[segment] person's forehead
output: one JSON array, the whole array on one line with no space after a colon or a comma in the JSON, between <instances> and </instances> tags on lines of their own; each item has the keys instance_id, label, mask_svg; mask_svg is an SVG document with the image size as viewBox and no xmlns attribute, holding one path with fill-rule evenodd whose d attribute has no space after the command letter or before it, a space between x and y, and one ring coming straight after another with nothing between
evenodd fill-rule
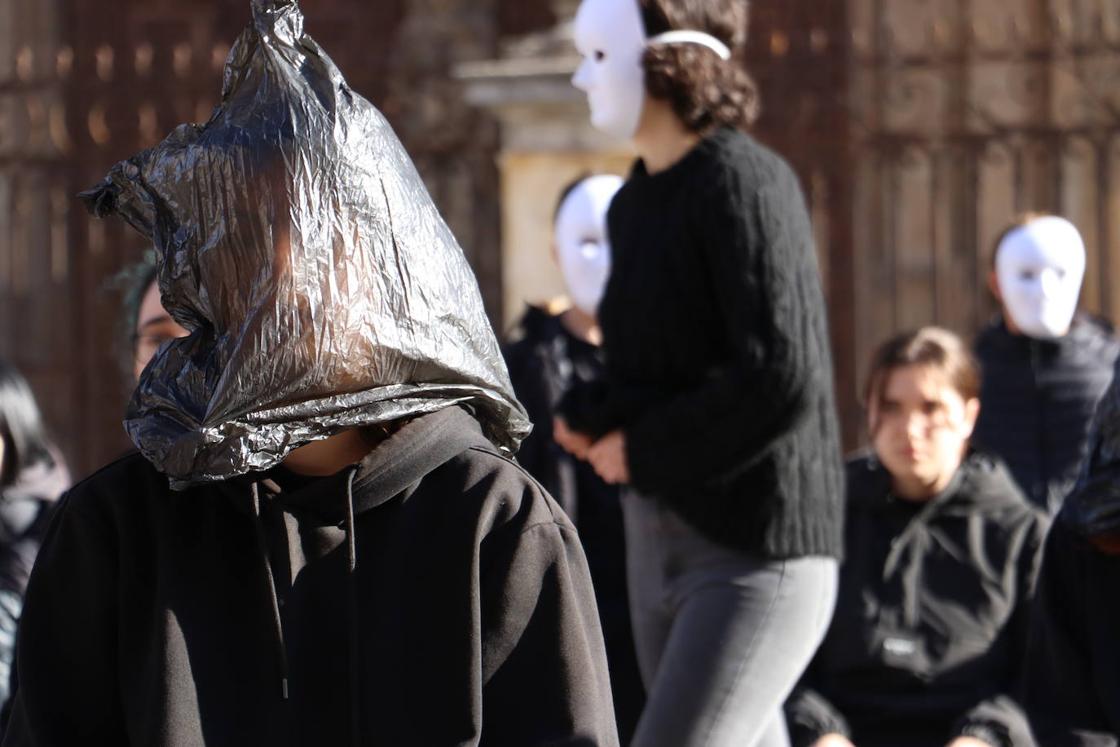
<instances>
[{"instance_id":1,"label":"person's forehead","mask_svg":"<svg viewBox=\"0 0 1120 747\"><path fill-rule=\"evenodd\" d=\"M632 35L645 36L641 26L641 19L636 0L584 0L577 12L573 28L573 34L577 46L594 46L608 48L630 44Z\"/></svg>"},{"instance_id":2,"label":"person's forehead","mask_svg":"<svg viewBox=\"0 0 1120 747\"><path fill-rule=\"evenodd\" d=\"M1050 242L1021 241L1002 247L997 258L997 265L1016 266L1030 265L1035 266L1070 267L1075 266L1079 263L1079 253L1076 247Z\"/></svg>"},{"instance_id":3,"label":"person's forehead","mask_svg":"<svg viewBox=\"0 0 1120 747\"><path fill-rule=\"evenodd\" d=\"M928 365L913 364L896 368L890 372L885 393L888 399L904 400L909 399L940 400L953 391L945 375L938 369Z\"/></svg>"}]
</instances>

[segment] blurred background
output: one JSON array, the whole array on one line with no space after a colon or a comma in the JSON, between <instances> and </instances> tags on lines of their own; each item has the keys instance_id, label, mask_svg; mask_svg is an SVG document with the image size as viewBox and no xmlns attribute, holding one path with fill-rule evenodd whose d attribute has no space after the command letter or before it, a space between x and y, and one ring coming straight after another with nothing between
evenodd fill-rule
<instances>
[{"instance_id":1,"label":"blurred background","mask_svg":"<svg viewBox=\"0 0 1120 747\"><path fill-rule=\"evenodd\" d=\"M1120 112L1120 0L753 0L745 64L761 87L764 112L755 134L792 161L810 201L831 321L838 390L846 448L861 440L857 386L872 347L896 330L936 322L969 336L996 310L984 283L995 233L1017 212L1031 208L1057 212L1075 221L1086 239L1089 257L1082 307L1114 320L1120 310ZM73 195L99 181L114 163L156 143L181 121L204 122L218 101L223 61L249 17L249 0L0 0L0 351L30 378L55 438L79 477L129 448L120 421L129 388L117 351L120 294L108 282L145 247L122 222L90 220ZM561 289L548 249L551 214L559 188L582 170L626 171L631 155L589 129L584 99L567 83L576 65L568 23L578 3L560 0L302 0L308 31L330 53L353 87L383 110L404 142L477 273L492 322L503 333L528 301L543 301Z\"/></svg>"}]
</instances>

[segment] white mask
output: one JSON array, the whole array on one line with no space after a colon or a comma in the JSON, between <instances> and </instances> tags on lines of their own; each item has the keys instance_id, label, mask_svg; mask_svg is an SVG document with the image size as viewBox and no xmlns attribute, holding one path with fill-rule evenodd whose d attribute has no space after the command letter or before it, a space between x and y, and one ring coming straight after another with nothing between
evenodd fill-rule
<instances>
[{"instance_id":1,"label":"white mask","mask_svg":"<svg viewBox=\"0 0 1120 747\"><path fill-rule=\"evenodd\" d=\"M623 183L622 178L611 175L598 175L587 178L571 191L559 208L554 228L554 239L559 265L573 304L585 313L595 316L610 273L611 260L606 221L607 211L614 196Z\"/></svg>"},{"instance_id":2,"label":"white mask","mask_svg":"<svg viewBox=\"0 0 1120 747\"><path fill-rule=\"evenodd\" d=\"M1086 264L1086 252L1081 236L1073 224L1060 217L1045 217L1034 220L1006 236L996 250L996 276L1005 309L1015 326L1025 335L1041 339L1051 339L1063 336L1069 329L1077 304Z\"/></svg>"},{"instance_id":3,"label":"white mask","mask_svg":"<svg viewBox=\"0 0 1120 747\"><path fill-rule=\"evenodd\" d=\"M630 139L637 131L646 95L642 59L646 43L646 35L637 0L582 0L574 24L574 38L577 49L584 59L573 78L573 85L587 94L593 126L606 134L623 139Z\"/></svg>"}]
</instances>

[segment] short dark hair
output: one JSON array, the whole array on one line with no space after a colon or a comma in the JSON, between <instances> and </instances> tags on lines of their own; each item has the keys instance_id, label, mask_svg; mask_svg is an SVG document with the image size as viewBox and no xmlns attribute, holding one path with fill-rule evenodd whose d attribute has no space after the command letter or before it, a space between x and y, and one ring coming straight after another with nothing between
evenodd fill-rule
<instances>
[{"instance_id":1,"label":"short dark hair","mask_svg":"<svg viewBox=\"0 0 1120 747\"><path fill-rule=\"evenodd\" d=\"M38 464L54 465L55 461L42 423L41 414L29 384L16 368L5 360L0 359L0 438L3 442L3 465L0 469L0 488L6 488L15 482L23 471Z\"/></svg>"},{"instance_id":2,"label":"short dark hair","mask_svg":"<svg viewBox=\"0 0 1120 747\"><path fill-rule=\"evenodd\" d=\"M720 40L733 52L731 60L724 60L712 50L698 44L670 44L648 46L643 57L646 90L651 97L667 101L688 129L695 132L704 132L716 126L728 126L745 130L756 120L759 112L759 96L755 83L735 59L735 51L741 49L745 42L749 5L748 0L640 0L643 20L647 36L652 36L672 30L690 30L703 32Z\"/></svg>"},{"instance_id":3,"label":"short dark hair","mask_svg":"<svg viewBox=\"0 0 1120 747\"><path fill-rule=\"evenodd\" d=\"M131 386L133 378L133 368L136 354L137 324L139 311L148 290L157 279L158 269L157 255L154 249L149 249L142 254L141 259L121 270L110 282L111 287L121 292L121 304L117 325L116 344L118 361L125 376Z\"/></svg>"},{"instance_id":4,"label":"short dark hair","mask_svg":"<svg viewBox=\"0 0 1120 747\"><path fill-rule=\"evenodd\" d=\"M940 373L959 395L965 400L978 399L980 392L980 368L976 359L959 336L948 330L934 326L927 326L914 331L902 333L883 343L873 355L871 367L866 379L864 391L864 401L870 412L872 406L881 404L890 374L895 370L909 366L921 366L930 368Z\"/></svg>"}]
</instances>

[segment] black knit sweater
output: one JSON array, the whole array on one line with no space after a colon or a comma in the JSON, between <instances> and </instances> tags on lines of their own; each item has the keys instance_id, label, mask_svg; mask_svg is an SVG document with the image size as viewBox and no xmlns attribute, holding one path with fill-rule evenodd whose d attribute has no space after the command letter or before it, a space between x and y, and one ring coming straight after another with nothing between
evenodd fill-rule
<instances>
[{"instance_id":1,"label":"black knit sweater","mask_svg":"<svg viewBox=\"0 0 1120 747\"><path fill-rule=\"evenodd\" d=\"M663 501L709 538L735 548L773 558L841 554L843 483L826 316L808 216L797 179L784 161L740 131L721 129L708 136L671 168L650 176L639 160L608 213L614 266L600 310L607 364L606 380L597 388L572 391L562 409L573 428L598 435L620 427L625 431L632 486Z\"/></svg>"}]
</instances>

